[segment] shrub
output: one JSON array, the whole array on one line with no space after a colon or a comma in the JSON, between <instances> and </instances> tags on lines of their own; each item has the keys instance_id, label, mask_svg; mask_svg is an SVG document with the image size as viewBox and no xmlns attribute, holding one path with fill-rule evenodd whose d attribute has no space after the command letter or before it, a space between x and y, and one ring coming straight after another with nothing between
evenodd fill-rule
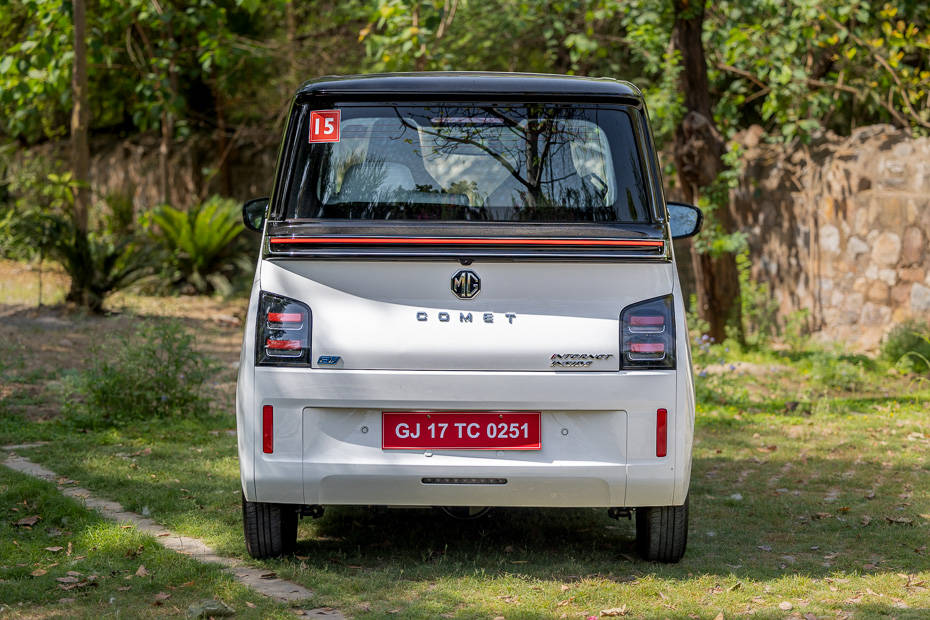
<instances>
[{"instance_id":1,"label":"shrub","mask_svg":"<svg viewBox=\"0 0 930 620\"><path fill-rule=\"evenodd\" d=\"M905 372L930 372L930 326L925 322L913 319L897 325L888 333L882 346L882 356Z\"/></svg>"},{"instance_id":2,"label":"shrub","mask_svg":"<svg viewBox=\"0 0 930 620\"><path fill-rule=\"evenodd\" d=\"M816 391L825 393L834 390L853 392L863 389L866 383L865 369L867 365L864 361L851 356L839 356L823 352L817 352L810 357L810 379L811 385Z\"/></svg>"},{"instance_id":3,"label":"shrub","mask_svg":"<svg viewBox=\"0 0 930 620\"><path fill-rule=\"evenodd\" d=\"M762 348L770 344L777 331L776 319L779 306L778 302L771 293L767 283L759 283L752 279L751 274L752 263L750 258L748 248L736 255L736 261L740 286L740 294L741 316L743 323L743 333L746 344L753 348Z\"/></svg>"},{"instance_id":4,"label":"shrub","mask_svg":"<svg viewBox=\"0 0 930 620\"><path fill-rule=\"evenodd\" d=\"M15 207L0 219L0 240L5 248L3 254L17 258L36 258L41 271L42 261L49 259L59 262L72 280L67 299L96 312L100 312L106 296L113 291L130 286L152 271L153 258L146 239L135 234L131 202L110 197L106 201L108 209L98 208L97 212L109 212L99 219L85 235L79 232L73 221L73 190L76 184L69 173L34 173L17 180L12 190L19 196Z\"/></svg>"},{"instance_id":5,"label":"shrub","mask_svg":"<svg viewBox=\"0 0 930 620\"><path fill-rule=\"evenodd\" d=\"M209 413L209 401L204 392L204 382L213 375L214 363L202 353L193 348L193 335L174 322L163 324L145 323L131 335L111 341L97 351L93 366L72 378L67 389L68 397L65 407L65 414L79 426L117 426L130 422L154 418L178 416L201 416Z\"/></svg>"},{"instance_id":6,"label":"shrub","mask_svg":"<svg viewBox=\"0 0 930 620\"><path fill-rule=\"evenodd\" d=\"M155 208L144 218L151 237L170 254L162 275L170 287L187 288L200 293L218 292L227 295L232 289L232 279L239 273L248 271L252 265L250 258L241 252L236 240L244 229L239 204L232 200L214 196L186 212L168 205Z\"/></svg>"}]
</instances>

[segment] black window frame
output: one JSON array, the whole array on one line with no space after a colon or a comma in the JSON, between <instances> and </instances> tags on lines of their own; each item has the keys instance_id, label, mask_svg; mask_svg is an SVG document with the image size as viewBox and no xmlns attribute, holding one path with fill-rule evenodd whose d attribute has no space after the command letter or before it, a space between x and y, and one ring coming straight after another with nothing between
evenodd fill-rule
<instances>
[{"instance_id":1,"label":"black window frame","mask_svg":"<svg viewBox=\"0 0 930 620\"><path fill-rule=\"evenodd\" d=\"M633 142L643 181L646 214L649 219L641 223L631 223L618 220L610 222L492 222L496 227L528 227L550 225L569 227L614 227L627 229L632 226L654 229L665 222L664 199L658 186L656 155L653 149L648 124L642 104L614 98L596 97L580 97L567 100L561 97L534 96L525 98L483 96L473 97L452 96L440 102L435 95L424 97L411 96L393 99L383 96L354 98L304 95L293 100L281 148L269 213L269 221L275 224L339 224L375 227L388 220L363 220L300 218L285 219L286 199L290 194L297 166L298 134L311 111L349 107L439 105L456 103L524 106L530 104L571 105L616 110L626 114L631 124ZM466 229L481 223L462 220L437 220L429 222L438 225L456 226Z\"/></svg>"}]
</instances>

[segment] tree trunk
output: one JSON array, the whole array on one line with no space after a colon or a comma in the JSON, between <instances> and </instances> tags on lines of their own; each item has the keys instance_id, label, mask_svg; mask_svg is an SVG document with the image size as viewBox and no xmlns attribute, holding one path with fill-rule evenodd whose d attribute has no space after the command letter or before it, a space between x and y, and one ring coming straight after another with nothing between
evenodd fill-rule
<instances>
[{"instance_id":1,"label":"tree trunk","mask_svg":"<svg viewBox=\"0 0 930 620\"><path fill-rule=\"evenodd\" d=\"M295 90L298 86L299 77L297 63L297 38L296 34L297 30L296 23L297 19L295 13L294 0L288 0L285 4L286 38L287 48L289 90Z\"/></svg>"},{"instance_id":2,"label":"tree trunk","mask_svg":"<svg viewBox=\"0 0 930 620\"><path fill-rule=\"evenodd\" d=\"M89 128L88 83L86 55L86 17L84 0L72 0L74 39L74 54L72 76L72 95L73 103L71 119L71 170L74 183L73 194L74 198L72 215L75 253L85 254L87 249L88 215L90 201L89 174L89 156L88 134ZM67 299L82 305L88 305L87 293L88 287L87 278L77 273L72 273L72 280Z\"/></svg>"},{"instance_id":3,"label":"tree trunk","mask_svg":"<svg viewBox=\"0 0 930 620\"><path fill-rule=\"evenodd\" d=\"M679 90L683 93L686 114L676 130L674 154L678 177L685 201L697 204L700 189L711 184L724 168L722 160L724 143L714 124L702 37L704 14L703 0L673 0L675 18L672 33L672 44L680 54ZM718 342L724 339L727 322L732 320L741 333L738 273L734 255L727 253L716 257L698 253L692 243L692 259L699 316L709 324L709 335ZM718 224L724 233L734 232L735 224L727 204L714 210L711 222Z\"/></svg>"},{"instance_id":4,"label":"tree trunk","mask_svg":"<svg viewBox=\"0 0 930 620\"><path fill-rule=\"evenodd\" d=\"M74 37L74 54L72 78L72 91L73 103L71 119L71 164L73 180L78 184L74 192L74 222L78 231L86 236L88 225L88 212L90 199L89 178L89 153L88 138L89 114L87 97L88 83L86 56L86 17L84 0L73 0Z\"/></svg>"}]
</instances>

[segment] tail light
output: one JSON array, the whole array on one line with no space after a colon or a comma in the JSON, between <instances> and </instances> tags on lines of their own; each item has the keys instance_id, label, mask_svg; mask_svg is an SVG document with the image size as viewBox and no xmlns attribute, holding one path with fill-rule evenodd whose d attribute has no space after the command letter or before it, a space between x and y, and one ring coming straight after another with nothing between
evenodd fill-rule
<instances>
[{"instance_id":1,"label":"tail light","mask_svg":"<svg viewBox=\"0 0 930 620\"><path fill-rule=\"evenodd\" d=\"M627 370L644 369L675 369L675 339L673 301L672 294L629 306L622 311L620 319L621 325L621 369Z\"/></svg>"},{"instance_id":2,"label":"tail light","mask_svg":"<svg viewBox=\"0 0 930 620\"><path fill-rule=\"evenodd\" d=\"M310 349L311 314L309 308L303 303L287 298L262 292L260 299L257 332L256 355L256 364L265 366L274 365L309 365Z\"/></svg>"}]
</instances>

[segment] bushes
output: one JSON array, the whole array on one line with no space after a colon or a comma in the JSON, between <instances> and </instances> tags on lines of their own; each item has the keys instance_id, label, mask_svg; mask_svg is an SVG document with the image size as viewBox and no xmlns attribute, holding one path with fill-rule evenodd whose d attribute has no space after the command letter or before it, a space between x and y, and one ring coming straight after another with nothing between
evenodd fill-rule
<instances>
[{"instance_id":1,"label":"bushes","mask_svg":"<svg viewBox=\"0 0 930 620\"><path fill-rule=\"evenodd\" d=\"M247 279L238 277L252 272L254 252L252 240L241 237L243 227L239 205L234 201L215 196L187 211L164 205L137 217L131 194L108 195L92 207L88 233L81 234L75 226L73 215L73 194L76 184L69 173L55 174L56 162L35 158L28 161L9 185L5 204L0 204L0 256L24 260L37 260L41 271L42 263L49 259L60 263L72 280L67 300L99 313L108 294L146 280L148 289L158 292L217 293L228 295Z\"/></svg>"},{"instance_id":2,"label":"bushes","mask_svg":"<svg viewBox=\"0 0 930 620\"><path fill-rule=\"evenodd\" d=\"M100 312L105 298L109 293L129 286L153 271L152 254L148 250L149 241L136 234L130 203L127 217L125 201L108 196L103 205L95 205L96 217L92 218L90 230L84 235L76 228L73 218L73 190L77 185L69 173L58 174L44 172L55 166L46 162L38 161L30 164L21 177L11 184L11 193L17 196L14 208L8 208L0 221L0 244L4 249L3 254L14 258L38 260L40 268L44 260L51 259L60 263L72 280L67 299L96 312Z\"/></svg>"},{"instance_id":3,"label":"bushes","mask_svg":"<svg viewBox=\"0 0 930 620\"><path fill-rule=\"evenodd\" d=\"M251 257L244 252L241 244L236 242L244 228L238 203L218 196L214 196L185 212L168 205L155 208L143 218L151 236L167 254L161 272L163 282L170 288L188 290L188 292L229 294L233 288L232 281L239 274L248 272L252 265Z\"/></svg>"},{"instance_id":4,"label":"bushes","mask_svg":"<svg viewBox=\"0 0 930 620\"><path fill-rule=\"evenodd\" d=\"M917 372L926 373L930 372L930 326L925 322L912 319L896 326L889 332L882 346L882 356L905 372Z\"/></svg>"},{"instance_id":5,"label":"bushes","mask_svg":"<svg viewBox=\"0 0 930 620\"><path fill-rule=\"evenodd\" d=\"M131 335L110 342L96 352L93 366L72 378L67 385L66 415L79 426L116 426L130 422L162 417L204 415L209 412L209 401L204 392L204 384L214 374L214 363L193 347L193 335L176 323L164 324L145 323Z\"/></svg>"}]
</instances>

